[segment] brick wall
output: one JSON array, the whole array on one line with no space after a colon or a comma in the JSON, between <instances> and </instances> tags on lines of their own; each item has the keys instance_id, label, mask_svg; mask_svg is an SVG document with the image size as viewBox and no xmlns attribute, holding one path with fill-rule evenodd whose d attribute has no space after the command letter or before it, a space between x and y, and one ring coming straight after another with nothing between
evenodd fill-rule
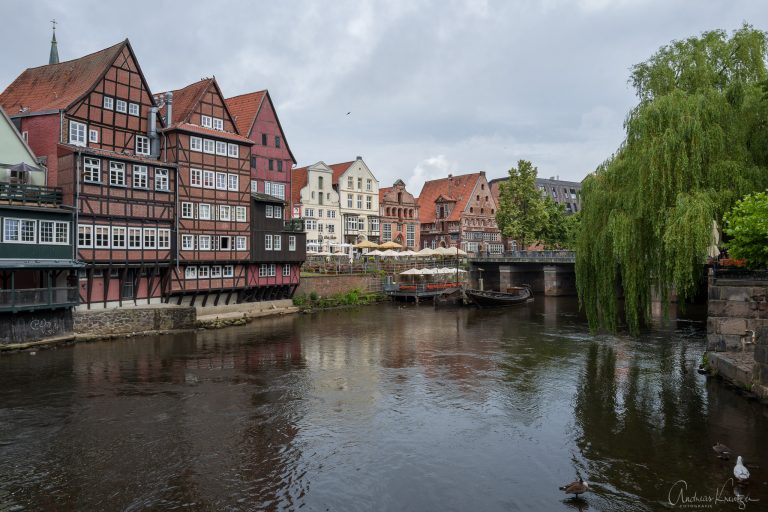
<instances>
[{"instance_id":1,"label":"brick wall","mask_svg":"<svg viewBox=\"0 0 768 512\"><path fill-rule=\"evenodd\" d=\"M308 295L314 292L319 296L324 297L341 293L346 293L354 289L359 289L365 292L380 292L382 289L382 280L379 276L357 275L332 275L330 276L319 276L301 277L300 284L294 296Z\"/></svg>"},{"instance_id":2,"label":"brick wall","mask_svg":"<svg viewBox=\"0 0 768 512\"><path fill-rule=\"evenodd\" d=\"M47 157L48 178L47 182L47 186L53 187L58 186L57 172L58 166L57 145L59 141L59 137L60 117L58 113L49 115L22 117L21 127L21 131L28 131L28 144L35 154L39 157Z\"/></svg>"}]
</instances>

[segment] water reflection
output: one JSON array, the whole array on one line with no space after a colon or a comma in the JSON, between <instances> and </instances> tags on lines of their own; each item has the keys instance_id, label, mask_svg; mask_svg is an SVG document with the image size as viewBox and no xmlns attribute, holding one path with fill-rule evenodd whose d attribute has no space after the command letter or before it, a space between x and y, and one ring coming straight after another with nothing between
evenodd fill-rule
<instances>
[{"instance_id":1,"label":"water reflection","mask_svg":"<svg viewBox=\"0 0 768 512\"><path fill-rule=\"evenodd\" d=\"M747 492L765 500L766 410L695 373L703 348L703 335L691 324L662 323L638 340L622 336L590 336L571 299L551 299L513 310L434 310L428 307L372 307L270 319L227 330L82 345L56 350L0 357L0 508L67 510L97 509L294 510L655 510L665 508L669 486L683 478L701 495L715 490L729 474L733 463L716 459L710 445L722 441L744 456L756 481ZM595 490L582 500L565 499L557 486L579 475L588 479Z\"/></svg>"}]
</instances>

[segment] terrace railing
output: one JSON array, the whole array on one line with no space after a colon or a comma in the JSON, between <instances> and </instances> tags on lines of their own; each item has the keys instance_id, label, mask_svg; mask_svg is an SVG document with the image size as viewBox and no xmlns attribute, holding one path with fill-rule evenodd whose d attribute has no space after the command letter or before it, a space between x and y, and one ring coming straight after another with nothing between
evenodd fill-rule
<instances>
[{"instance_id":1,"label":"terrace railing","mask_svg":"<svg viewBox=\"0 0 768 512\"><path fill-rule=\"evenodd\" d=\"M77 287L52 287L48 288L18 289L0 290L0 312L44 309L75 306L79 304L79 291Z\"/></svg>"},{"instance_id":2,"label":"terrace railing","mask_svg":"<svg viewBox=\"0 0 768 512\"><path fill-rule=\"evenodd\" d=\"M0 183L0 201L10 201L25 204L41 206L48 206L52 205L57 206L62 203L63 196L63 192L61 188L22 184Z\"/></svg>"}]
</instances>

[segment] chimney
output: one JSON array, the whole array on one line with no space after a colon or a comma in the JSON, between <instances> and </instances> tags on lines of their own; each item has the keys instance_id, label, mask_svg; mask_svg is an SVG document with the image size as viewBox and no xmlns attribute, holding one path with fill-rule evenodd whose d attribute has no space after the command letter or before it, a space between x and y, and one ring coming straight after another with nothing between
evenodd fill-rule
<instances>
[{"instance_id":1,"label":"chimney","mask_svg":"<svg viewBox=\"0 0 768 512\"><path fill-rule=\"evenodd\" d=\"M166 128L171 126L173 117L172 118L172 113L173 93L169 91L166 94Z\"/></svg>"},{"instance_id":2,"label":"chimney","mask_svg":"<svg viewBox=\"0 0 768 512\"><path fill-rule=\"evenodd\" d=\"M362 156L357 156L356 159L358 161L362 160Z\"/></svg>"}]
</instances>

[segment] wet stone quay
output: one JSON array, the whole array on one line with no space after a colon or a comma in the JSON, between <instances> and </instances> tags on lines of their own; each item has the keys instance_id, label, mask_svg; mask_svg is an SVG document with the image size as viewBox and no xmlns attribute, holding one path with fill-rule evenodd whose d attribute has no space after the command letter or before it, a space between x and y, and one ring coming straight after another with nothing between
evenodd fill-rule
<instances>
[{"instance_id":1,"label":"wet stone quay","mask_svg":"<svg viewBox=\"0 0 768 512\"><path fill-rule=\"evenodd\" d=\"M437 511L583 510L614 511L695 510L690 499L713 498L701 510L768 510L768 409L696 371L707 344L704 322L666 321L634 338L626 334L591 336L573 298L543 298L525 307L492 310L450 309L389 304L262 319L229 329L81 344L50 350L6 354L0 357L0 510L266 510ZM752 477L748 486L733 486L733 460L718 459L711 447L719 441L743 457ZM582 476L591 487L582 500L569 500L558 487Z\"/></svg>"}]
</instances>

